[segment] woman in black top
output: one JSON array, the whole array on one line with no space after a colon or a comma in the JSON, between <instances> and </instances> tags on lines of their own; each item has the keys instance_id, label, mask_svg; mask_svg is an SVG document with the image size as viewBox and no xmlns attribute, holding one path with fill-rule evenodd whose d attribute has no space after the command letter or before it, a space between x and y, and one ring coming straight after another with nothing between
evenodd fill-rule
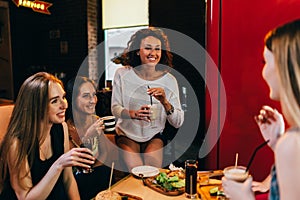
<instances>
[{"instance_id":1,"label":"woman in black top","mask_svg":"<svg viewBox=\"0 0 300 200\"><path fill-rule=\"evenodd\" d=\"M0 193L0 199L80 199L76 182L72 173L72 166L79 166L87 168L94 163L94 158L90 155L91 151L86 148L75 148L69 151L68 131L65 122L65 112L68 105L66 100L62 82L52 75L43 72L39 72L26 79L19 92L7 131L0 148Z\"/></svg>"}]
</instances>

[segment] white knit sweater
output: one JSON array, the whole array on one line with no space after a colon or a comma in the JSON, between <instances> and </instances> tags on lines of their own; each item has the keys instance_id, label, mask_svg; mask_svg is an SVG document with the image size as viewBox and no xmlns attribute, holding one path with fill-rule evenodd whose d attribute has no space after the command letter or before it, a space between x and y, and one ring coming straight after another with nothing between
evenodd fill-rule
<instances>
[{"instance_id":1,"label":"white knit sweater","mask_svg":"<svg viewBox=\"0 0 300 200\"><path fill-rule=\"evenodd\" d=\"M163 131L167 119L175 128L179 128L182 124L184 120L184 113L181 107L177 82L174 76L169 73L167 73L159 79L152 81L148 81L140 78L131 67L121 67L116 70L113 83L112 102L111 106L113 115L117 118L116 130L117 134L126 136L138 142L144 142L150 140L155 135ZM158 103L160 114L153 123L141 120L129 119L122 119L121 116L123 109L132 110L139 110L142 105L150 105L150 97L147 93L147 87L160 87L164 88L167 100L174 106L174 113L168 116L167 116L164 108L160 102L153 97L153 103Z\"/></svg>"}]
</instances>

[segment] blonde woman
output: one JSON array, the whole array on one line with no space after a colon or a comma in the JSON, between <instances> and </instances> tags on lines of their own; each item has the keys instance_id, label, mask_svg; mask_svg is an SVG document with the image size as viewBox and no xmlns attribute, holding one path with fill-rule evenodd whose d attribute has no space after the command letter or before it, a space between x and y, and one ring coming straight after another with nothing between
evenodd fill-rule
<instances>
[{"instance_id":1,"label":"blonde woman","mask_svg":"<svg viewBox=\"0 0 300 200\"><path fill-rule=\"evenodd\" d=\"M280 101L283 115L290 127L281 137L281 120L278 114L272 115L267 108L263 107L257 119L257 123L262 133L265 140L270 140L269 145L274 152L275 158L275 163L271 171L271 182L269 199L274 200L278 199L283 200L295 200L299 199L299 187L298 183L300 180L300 115L300 19L287 23L272 30L266 35L265 42L265 46L263 54L265 63L262 74L270 89L270 98L274 100ZM239 183L223 178L223 187L226 194L233 200L241 199L245 200L250 199L254 199L254 195L251 189L252 178L247 179L244 183Z\"/></svg>"}]
</instances>

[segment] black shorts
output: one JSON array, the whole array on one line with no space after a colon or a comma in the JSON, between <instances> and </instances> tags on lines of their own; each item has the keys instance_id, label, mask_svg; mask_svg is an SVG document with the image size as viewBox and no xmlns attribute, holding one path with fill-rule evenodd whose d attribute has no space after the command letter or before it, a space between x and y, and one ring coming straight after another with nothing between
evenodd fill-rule
<instances>
[{"instance_id":1,"label":"black shorts","mask_svg":"<svg viewBox=\"0 0 300 200\"><path fill-rule=\"evenodd\" d=\"M125 137L141 145L145 145L147 143L151 140L157 138L161 140L162 140L163 144L164 147L167 143L167 139L164 135L163 133L158 133L155 135L149 140L145 142L138 142L131 139L124 135L116 135L115 140L116 138L116 143L118 143L118 139L122 137Z\"/></svg>"}]
</instances>

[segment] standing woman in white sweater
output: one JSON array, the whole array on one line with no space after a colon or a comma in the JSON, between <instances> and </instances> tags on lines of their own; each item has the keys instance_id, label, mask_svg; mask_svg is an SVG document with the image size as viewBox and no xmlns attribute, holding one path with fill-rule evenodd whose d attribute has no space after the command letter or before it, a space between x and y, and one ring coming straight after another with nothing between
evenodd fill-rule
<instances>
[{"instance_id":1,"label":"standing woman in white sweater","mask_svg":"<svg viewBox=\"0 0 300 200\"><path fill-rule=\"evenodd\" d=\"M138 31L132 35L127 47L123 53L119 58L124 66L117 69L114 77L112 99L112 112L118 119L116 127L118 146L123 149L123 156L129 171L134 167L142 165L148 165L161 167L163 156L163 147L165 143L165 139L163 133L167 119L173 127L178 128L182 125L184 118L184 113L181 107L179 96L178 84L174 76L169 73L172 62L172 56L167 37L162 30L155 28L147 28ZM153 112L150 110L151 104L156 106L159 114L155 117L152 116Z\"/></svg>"}]
</instances>

